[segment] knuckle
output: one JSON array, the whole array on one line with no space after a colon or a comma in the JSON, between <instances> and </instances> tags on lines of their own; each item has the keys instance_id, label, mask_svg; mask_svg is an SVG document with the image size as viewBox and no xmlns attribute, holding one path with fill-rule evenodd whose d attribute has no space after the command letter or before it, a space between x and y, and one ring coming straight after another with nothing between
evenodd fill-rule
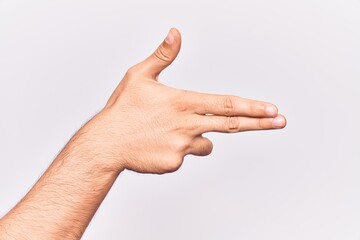
<instances>
[{"instance_id":1,"label":"knuckle","mask_svg":"<svg viewBox=\"0 0 360 240\"><path fill-rule=\"evenodd\" d=\"M175 96L173 100L172 100L174 107L173 105L174 109L175 109L180 112L187 112L189 109L189 104L183 99L185 99L184 95L178 95L180 96Z\"/></svg>"},{"instance_id":2,"label":"knuckle","mask_svg":"<svg viewBox=\"0 0 360 240\"><path fill-rule=\"evenodd\" d=\"M127 70L125 75L130 78L134 77L135 73L136 75L137 70L136 66L130 66L132 67L128 68L128 70Z\"/></svg>"},{"instance_id":3,"label":"knuckle","mask_svg":"<svg viewBox=\"0 0 360 240\"><path fill-rule=\"evenodd\" d=\"M159 60L162 62L167 63L171 61L171 58L164 47L162 46L161 46L154 52L154 56Z\"/></svg>"},{"instance_id":4,"label":"knuckle","mask_svg":"<svg viewBox=\"0 0 360 240\"><path fill-rule=\"evenodd\" d=\"M203 128L204 128L204 124L202 122L200 118L194 118L190 120L189 120L187 124L185 129L186 129L192 133L192 132L196 132Z\"/></svg>"},{"instance_id":5,"label":"knuckle","mask_svg":"<svg viewBox=\"0 0 360 240\"><path fill-rule=\"evenodd\" d=\"M183 157L176 156L170 159L167 159L166 163L164 165L163 172L166 173L164 172L168 173L177 171L181 166L183 162Z\"/></svg>"},{"instance_id":6,"label":"knuckle","mask_svg":"<svg viewBox=\"0 0 360 240\"><path fill-rule=\"evenodd\" d=\"M183 137L181 138L179 138L174 142L174 146L175 152L181 152L181 153L186 151L189 147L189 145L190 145L188 140Z\"/></svg>"},{"instance_id":7,"label":"knuckle","mask_svg":"<svg viewBox=\"0 0 360 240\"><path fill-rule=\"evenodd\" d=\"M176 111L181 112L185 112L189 109L188 108L185 104L181 103L176 103L175 107Z\"/></svg>"},{"instance_id":8,"label":"knuckle","mask_svg":"<svg viewBox=\"0 0 360 240\"><path fill-rule=\"evenodd\" d=\"M263 119L258 119L257 124L257 129L266 129L267 128L265 124L264 125L264 121L261 120Z\"/></svg>"},{"instance_id":9,"label":"knuckle","mask_svg":"<svg viewBox=\"0 0 360 240\"><path fill-rule=\"evenodd\" d=\"M238 117L228 116L227 118L226 116L225 125L225 129L229 132L235 132L239 130L239 119Z\"/></svg>"},{"instance_id":10,"label":"knuckle","mask_svg":"<svg viewBox=\"0 0 360 240\"><path fill-rule=\"evenodd\" d=\"M251 114L255 115L258 114L262 114L262 110L264 110L255 103L250 103L248 106L248 110Z\"/></svg>"},{"instance_id":11,"label":"knuckle","mask_svg":"<svg viewBox=\"0 0 360 240\"><path fill-rule=\"evenodd\" d=\"M234 98L230 96L226 96L223 101L223 106L225 115L228 116L233 114L234 113L235 105L234 107L235 103Z\"/></svg>"}]
</instances>

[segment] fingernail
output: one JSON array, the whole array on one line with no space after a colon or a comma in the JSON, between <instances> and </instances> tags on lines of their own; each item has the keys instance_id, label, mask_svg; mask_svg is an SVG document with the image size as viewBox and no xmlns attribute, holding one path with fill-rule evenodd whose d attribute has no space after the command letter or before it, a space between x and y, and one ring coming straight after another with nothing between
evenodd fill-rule
<instances>
[{"instance_id":1,"label":"fingernail","mask_svg":"<svg viewBox=\"0 0 360 240\"><path fill-rule=\"evenodd\" d=\"M265 112L267 116L276 116L278 111L276 107L274 106L268 106L265 108Z\"/></svg>"},{"instance_id":2,"label":"fingernail","mask_svg":"<svg viewBox=\"0 0 360 240\"><path fill-rule=\"evenodd\" d=\"M172 44L174 41L174 37L171 32L171 30L170 30L166 38L165 37L165 42L169 43L167 44Z\"/></svg>"},{"instance_id":3,"label":"fingernail","mask_svg":"<svg viewBox=\"0 0 360 240\"><path fill-rule=\"evenodd\" d=\"M283 117L279 116L275 118L274 118L272 122L272 127L275 128L283 128L285 125L285 119Z\"/></svg>"}]
</instances>

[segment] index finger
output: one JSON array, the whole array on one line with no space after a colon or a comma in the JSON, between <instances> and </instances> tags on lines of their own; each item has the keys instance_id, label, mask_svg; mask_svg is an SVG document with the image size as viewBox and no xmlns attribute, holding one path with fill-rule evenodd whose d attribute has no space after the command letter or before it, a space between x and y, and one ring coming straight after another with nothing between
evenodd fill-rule
<instances>
[{"instance_id":1,"label":"index finger","mask_svg":"<svg viewBox=\"0 0 360 240\"><path fill-rule=\"evenodd\" d=\"M194 111L198 114L203 114L201 115L210 114L224 116L235 116L258 117L273 117L277 116L278 112L277 107L273 104L261 101L254 100L243 98L237 96L231 95L207 94L195 92L189 92L191 104Z\"/></svg>"}]
</instances>

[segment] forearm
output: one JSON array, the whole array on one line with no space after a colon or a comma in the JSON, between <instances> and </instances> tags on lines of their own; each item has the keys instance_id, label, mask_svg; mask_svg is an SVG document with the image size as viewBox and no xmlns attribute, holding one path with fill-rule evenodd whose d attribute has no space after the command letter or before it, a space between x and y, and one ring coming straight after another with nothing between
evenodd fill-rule
<instances>
[{"instance_id":1,"label":"forearm","mask_svg":"<svg viewBox=\"0 0 360 240\"><path fill-rule=\"evenodd\" d=\"M104 167L103 160L100 155L95 153L93 149L87 147L87 140L80 130L57 157L48 169L28 193L4 218L0 220L0 239L80 239L88 224L111 187L115 180L121 170Z\"/></svg>"}]
</instances>

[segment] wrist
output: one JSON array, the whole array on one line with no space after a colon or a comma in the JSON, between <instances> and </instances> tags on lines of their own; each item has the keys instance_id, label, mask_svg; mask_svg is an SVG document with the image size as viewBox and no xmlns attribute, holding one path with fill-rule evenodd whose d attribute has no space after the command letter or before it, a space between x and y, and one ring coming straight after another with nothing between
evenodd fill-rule
<instances>
[{"instance_id":1,"label":"wrist","mask_svg":"<svg viewBox=\"0 0 360 240\"><path fill-rule=\"evenodd\" d=\"M66 158L66 161L71 161L81 165L83 167L91 169L96 172L101 173L109 173L119 175L125 168L124 158L119 153L122 147L120 143L111 141L111 131L109 128L110 124L106 122L102 111L96 115L82 127L76 133L65 146L57 158ZM118 154L113 154L115 150Z\"/></svg>"}]
</instances>

